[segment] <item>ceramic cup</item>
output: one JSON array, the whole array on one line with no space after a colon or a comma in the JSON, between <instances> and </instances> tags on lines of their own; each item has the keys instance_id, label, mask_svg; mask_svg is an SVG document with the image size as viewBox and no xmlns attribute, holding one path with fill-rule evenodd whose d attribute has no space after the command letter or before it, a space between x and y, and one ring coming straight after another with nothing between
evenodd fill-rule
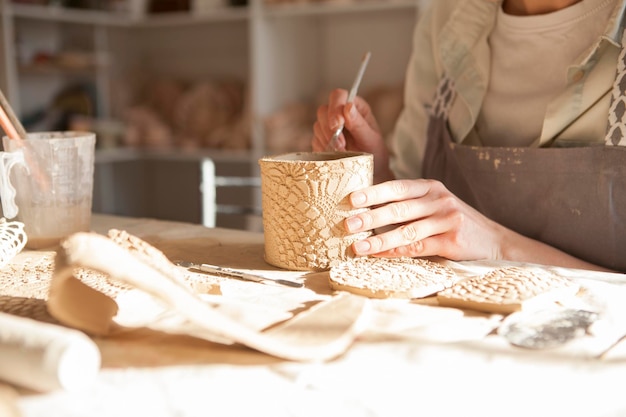
<instances>
[{"instance_id":1,"label":"ceramic cup","mask_svg":"<svg viewBox=\"0 0 626 417\"><path fill-rule=\"evenodd\" d=\"M349 152L298 152L260 158L265 260L272 265L291 270L319 271L328 269L335 264L354 256L350 246L353 242L366 238L370 233L349 234L344 227L344 219L367 209L353 209L348 200L349 193L373 184L373 156L367 153Z\"/></svg>"},{"instance_id":2,"label":"ceramic cup","mask_svg":"<svg viewBox=\"0 0 626 417\"><path fill-rule=\"evenodd\" d=\"M5 136L3 140L4 152L1 152L0 177L0 194L2 201L3 215L23 223L28 240L26 247L33 249L39 249L55 246L63 238L75 232L90 230L94 172L95 134L90 132L67 132L41 132L28 134L26 139L20 140L11 139Z\"/></svg>"}]
</instances>

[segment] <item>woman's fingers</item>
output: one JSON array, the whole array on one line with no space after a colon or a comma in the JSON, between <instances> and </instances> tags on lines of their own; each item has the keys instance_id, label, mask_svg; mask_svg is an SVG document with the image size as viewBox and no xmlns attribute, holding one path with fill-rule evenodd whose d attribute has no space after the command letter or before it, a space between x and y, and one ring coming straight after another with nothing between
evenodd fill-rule
<instances>
[{"instance_id":1,"label":"woman's fingers","mask_svg":"<svg viewBox=\"0 0 626 417\"><path fill-rule=\"evenodd\" d=\"M344 119L342 113L348 94L346 90L336 89L331 92L328 104L320 105L317 109L316 115L317 119L313 127L313 132L312 147L314 151L325 151L327 148L332 136L339 126L344 123ZM342 133L335 147L341 150L345 149L345 138Z\"/></svg>"},{"instance_id":2,"label":"woman's fingers","mask_svg":"<svg viewBox=\"0 0 626 417\"><path fill-rule=\"evenodd\" d=\"M379 184L351 193L350 200L353 206L357 208L374 206L391 202L403 201L409 198L418 198L424 196L440 183L432 180L394 180Z\"/></svg>"},{"instance_id":3,"label":"woman's fingers","mask_svg":"<svg viewBox=\"0 0 626 417\"><path fill-rule=\"evenodd\" d=\"M316 121L313 128L313 132L312 147L313 151L320 152L326 151L331 140L332 135L328 135L326 130L322 129ZM337 140L334 146L335 150L345 150L345 140L342 134Z\"/></svg>"},{"instance_id":4,"label":"woman's fingers","mask_svg":"<svg viewBox=\"0 0 626 417\"><path fill-rule=\"evenodd\" d=\"M351 193L349 198L352 205L356 208L364 208L385 205L374 212L366 212L360 215L364 223L373 228L385 225L399 223L427 215L429 211L423 212L425 204L420 204L416 200L427 196L431 200L447 194L452 196L440 182L431 180L394 180L379 184Z\"/></svg>"},{"instance_id":5,"label":"woman's fingers","mask_svg":"<svg viewBox=\"0 0 626 417\"><path fill-rule=\"evenodd\" d=\"M372 254L369 256L382 257L418 257L441 256L451 259L455 258L451 250L451 246L450 242L451 238L450 233L445 233L427 237L407 245Z\"/></svg>"},{"instance_id":6,"label":"woman's fingers","mask_svg":"<svg viewBox=\"0 0 626 417\"><path fill-rule=\"evenodd\" d=\"M430 236L445 232L445 223L441 222L439 218L451 210L441 205L446 203L446 199L441 199L440 190L432 190L436 187L434 181L414 180L396 180L370 187L360 191L352 193L351 200L355 207L370 207L371 209L346 219L345 226L348 232L354 233L371 230L390 225L400 225L390 231L376 235L354 244L354 250L358 255L372 254L414 244ZM421 250L421 245L410 250L416 252Z\"/></svg>"},{"instance_id":7,"label":"woman's fingers","mask_svg":"<svg viewBox=\"0 0 626 417\"><path fill-rule=\"evenodd\" d=\"M348 91L344 89L335 89L331 91L329 98L329 103L327 107L327 113L326 118L328 121L328 126L329 132L333 132L342 125L345 124L345 119L343 113L345 104L346 104L348 96Z\"/></svg>"},{"instance_id":8,"label":"woman's fingers","mask_svg":"<svg viewBox=\"0 0 626 417\"><path fill-rule=\"evenodd\" d=\"M405 256L432 256L437 255L453 258L471 250L465 241L469 233L481 228L482 220L476 216L475 211L463 203L450 192L440 182L431 180L397 180L366 188L350 195L355 207L369 207L369 210L346 219L345 226L350 233L386 228L385 230L353 244L353 249L358 256L369 255L394 257Z\"/></svg>"},{"instance_id":9,"label":"woman's fingers","mask_svg":"<svg viewBox=\"0 0 626 417\"><path fill-rule=\"evenodd\" d=\"M348 91L344 89L335 89L330 92L327 104L317 107L316 120L313 127L314 135L311 143L314 151L323 151L327 149L333 135L339 128L343 127L333 148L339 150L349 150L373 153L377 168L381 166L386 169L388 154L375 118L368 103L363 98L356 96L353 103L347 103Z\"/></svg>"},{"instance_id":10,"label":"woman's fingers","mask_svg":"<svg viewBox=\"0 0 626 417\"><path fill-rule=\"evenodd\" d=\"M441 246L432 238L447 234L449 239L452 231L457 230L459 217L457 212L442 212L402 224L391 230L371 236L364 240L356 242L353 248L358 255L370 255L375 254L383 256L429 256L440 254Z\"/></svg>"},{"instance_id":11,"label":"woman's fingers","mask_svg":"<svg viewBox=\"0 0 626 417\"><path fill-rule=\"evenodd\" d=\"M348 133L347 137L359 138L355 142L355 146L364 148L369 151L371 147L378 144L380 136L380 130L376 121L367 102L357 95L354 102L346 104L343 109L343 114L345 122L345 129Z\"/></svg>"}]
</instances>

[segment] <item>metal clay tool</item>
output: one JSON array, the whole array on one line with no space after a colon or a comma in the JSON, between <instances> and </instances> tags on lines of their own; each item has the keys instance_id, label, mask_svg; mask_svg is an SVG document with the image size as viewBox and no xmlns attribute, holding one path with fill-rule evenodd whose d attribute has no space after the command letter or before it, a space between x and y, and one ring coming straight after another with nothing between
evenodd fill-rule
<instances>
[{"instance_id":1,"label":"metal clay tool","mask_svg":"<svg viewBox=\"0 0 626 417\"><path fill-rule=\"evenodd\" d=\"M199 264L183 261L176 261L176 265L205 272L228 276L250 281L263 283L264 282L272 282L292 287L301 287L304 285L299 282L256 275L230 268L207 264Z\"/></svg>"}]
</instances>

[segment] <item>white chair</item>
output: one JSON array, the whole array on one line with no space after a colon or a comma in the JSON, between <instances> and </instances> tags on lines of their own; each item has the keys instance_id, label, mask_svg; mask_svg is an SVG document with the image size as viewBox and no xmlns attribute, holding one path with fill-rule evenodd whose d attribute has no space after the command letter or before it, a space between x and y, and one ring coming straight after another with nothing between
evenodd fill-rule
<instances>
[{"instance_id":1,"label":"white chair","mask_svg":"<svg viewBox=\"0 0 626 417\"><path fill-rule=\"evenodd\" d=\"M254 222L247 221L245 228L250 230L259 229L261 215L260 202L260 188L261 184L260 177L248 176L236 176L216 175L215 165L213 160L207 159L202 162L202 181L201 185L202 205L202 224L208 227L212 227L219 226L218 215L227 216L233 216L256 217L258 221ZM227 193L239 195L241 197L240 201L220 202L220 193Z\"/></svg>"}]
</instances>

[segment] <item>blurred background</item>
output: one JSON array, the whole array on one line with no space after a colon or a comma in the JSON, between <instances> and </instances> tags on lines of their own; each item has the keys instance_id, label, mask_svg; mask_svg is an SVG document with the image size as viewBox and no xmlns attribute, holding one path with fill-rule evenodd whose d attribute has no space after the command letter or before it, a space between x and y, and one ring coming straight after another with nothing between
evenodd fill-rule
<instances>
[{"instance_id":1,"label":"blurred background","mask_svg":"<svg viewBox=\"0 0 626 417\"><path fill-rule=\"evenodd\" d=\"M385 134L389 134L402 107L403 78L410 55L413 27L428 0L1 0L0 87L28 131L67 130L91 130L97 133L97 156L93 211L130 216L142 216L261 231L258 159L265 155L309 150L315 110L333 88L350 88L364 52L373 52L358 93L369 100Z\"/></svg>"}]
</instances>

